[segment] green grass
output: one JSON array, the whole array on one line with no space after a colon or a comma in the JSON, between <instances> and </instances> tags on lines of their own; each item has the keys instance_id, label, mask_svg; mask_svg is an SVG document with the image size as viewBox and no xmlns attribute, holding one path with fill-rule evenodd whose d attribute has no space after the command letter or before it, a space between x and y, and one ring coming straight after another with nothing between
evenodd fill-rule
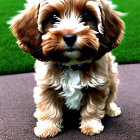
<instances>
[{"instance_id":1,"label":"green grass","mask_svg":"<svg viewBox=\"0 0 140 140\"><path fill-rule=\"evenodd\" d=\"M10 28L9 30L9 25L6 24L7 21L11 19L11 17L12 17L18 13L18 11L24 9L23 2L24 4L25 0L0 0L0 32L1 30L0 35L0 75L6 74L19 73L24 72L28 72L33 71L34 59L28 54L19 49L17 43L16 45L16 40L14 36L12 34Z\"/></svg>"},{"instance_id":2,"label":"green grass","mask_svg":"<svg viewBox=\"0 0 140 140\"><path fill-rule=\"evenodd\" d=\"M17 14L17 11L20 10L24 9L23 3L24 5L25 0L0 0L0 29L0 75L7 74L29 72L33 71L33 67L35 59L32 58L29 54L25 53L19 49L17 43L16 45L16 40L12 34L10 30L8 25L5 23L12 17ZM138 0L113 0L113 4L114 3L118 5L118 7L119 8L115 9L128 14L127 16L123 17L123 21L124 20L126 25L125 34L121 45L117 48L113 50L113 53L116 57L117 62L122 63L136 63L140 62L140 27L139 23L140 23L139 13L140 1Z\"/></svg>"},{"instance_id":3,"label":"green grass","mask_svg":"<svg viewBox=\"0 0 140 140\"><path fill-rule=\"evenodd\" d=\"M124 20L125 24L125 35L122 42L120 46L112 51L113 53L116 57L117 62L122 63L139 63L140 61L140 23L139 25L140 21L140 1L138 0L113 0L113 4L114 3L118 5L118 8L115 10L118 10L122 12L127 13L128 15L122 18Z\"/></svg>"}]
</instances>

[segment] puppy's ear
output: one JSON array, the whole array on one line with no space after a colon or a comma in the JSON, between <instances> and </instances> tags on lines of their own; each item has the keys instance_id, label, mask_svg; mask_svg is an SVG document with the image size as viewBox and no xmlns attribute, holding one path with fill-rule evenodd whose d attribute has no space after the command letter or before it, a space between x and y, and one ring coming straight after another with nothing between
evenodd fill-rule
<instances>
[{"instance_id":1,"label":"puppy's ear","mask_svg":"<svg viewBox=\"0 0 140 140\"><path fill-rule=\"evenodd\" d=\"M38 5L34 5L29 8L26 8L26 10L22 11L22 13L16 17L15 17L11 26L13 33L18 40L18 43L21 49L24 51L29 53L36 58L41 59L42 59L43 55L41 47L41 34L38 29L37 20L38 18L39 4Z\"/></svg>"},{"instance_id":2,"label":"puppy's ear","mask_svg":"<svg viewBox=\"0 0 140 140\"><path fill-rule=\"evenodd\" d=\"M108 52L112 50L112 49L117 47L120 43L123 35L124 26L124 22L120 19L119 14L119 13L114 11L113 8L113 7L112 3L107 0L101 0L100 10L102 15L102 22L104 30L104 33L101 35L100 40L101 45L102 43L100 50L98 50L104 54L102 51L104 51Z\"/></svg>"}]
</instances>

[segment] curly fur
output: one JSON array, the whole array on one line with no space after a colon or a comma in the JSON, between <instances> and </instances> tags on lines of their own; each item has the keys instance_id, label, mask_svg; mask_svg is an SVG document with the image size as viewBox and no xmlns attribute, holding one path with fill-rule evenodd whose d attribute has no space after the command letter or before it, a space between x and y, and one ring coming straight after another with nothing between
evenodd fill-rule
<instances>
[{"instance_id":1,"label":"curly fur","mask_svg":"<svg viewBox=\"0 0 140 140\"><path fill-rule=\"evenodd\" d=\"M13 19L11 27L13 33L18 40L18 43L21 49L29 53L34 57L38 59L35 65L35 72L36 70L35 78L37 82L37 85L34 89L34 100L36 104L36 111L33 116L38 119L37 125L34 130L35 135L42 138L53 137L63 128L62 124L62 116L63 108L65 107L79 111L81 111L81 124L80 129L83 134L90 135L99 134L104 128L101 121L105 114L112 117L120 115L122 110L114 103L119 81L117 78L117 63L115 63L115 59L110 52L112 49L117 47L120 43L123 35L124 23L119 17L119 12L114 11L112 2L105 0L37 0L36 2L27 4L24 11ZM73 51L68 51L69 47L66 43L63 38L66 34L76 34L77 39L73 46ZM82 20L82 13L87 10L92 18L87 23ZM54 24L51 23L49 19L53 13L59 13L58 21ZM73 69L76 65L78 69Z\"/></svg>"}]
</instances>

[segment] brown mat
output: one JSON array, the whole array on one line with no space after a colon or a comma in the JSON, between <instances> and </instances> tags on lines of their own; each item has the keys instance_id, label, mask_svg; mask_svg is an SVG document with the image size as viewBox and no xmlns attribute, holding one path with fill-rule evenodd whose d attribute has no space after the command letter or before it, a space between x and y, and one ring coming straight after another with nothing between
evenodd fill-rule
<instances>
[{"instance_id":1,"label":"brown mat","mask_svg":"<svg viewBox=\"0 0 140 140\"><path fill-rule=\"evenodd\" d=\"M92 136L86 136L80 133L80 131L78 128L79 124L79 120L74 118L78 118L79 114L75 112L69 112L65 111L64 116L64 123L65 129L63 129L62 133L51 139L54 140L112 140L140 140L140 64L133 64L129 65L119 65L119 73L120 83L117 98L117 103L122 109L122 116L115 118L110 118L106 117L102 120L105 127L104 131L100 135ZM33 116L35 109L35 105L33 101L33 88L35 84L33 73L29 73L27 74L23 74L3 76L0 77L0 140L39 140L33 133L33 127L35 126L36 120Z\"/></svg>"}]
</instances>

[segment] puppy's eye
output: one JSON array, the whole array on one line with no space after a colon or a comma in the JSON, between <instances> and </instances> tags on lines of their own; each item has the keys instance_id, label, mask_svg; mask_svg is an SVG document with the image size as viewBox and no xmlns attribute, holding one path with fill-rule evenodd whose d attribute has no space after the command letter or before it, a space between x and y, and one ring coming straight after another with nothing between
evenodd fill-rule
<instances>
[{"instance_id":1,"label":"puppy's eye","mask_svg":"<svg viewBox=\"0 0 140 140\"><path fill-rule=\"evenodd\" d=\"M57 23L55 22L60 22L60 18L59 18L58 14L52 14L49 19L52 24Z\"/></svg>"},{"instance_id":2,"label":"puppy's eye","mask_svg":"<svg viewBox=\"0 0 140 140\"><path fill-rule=\"evenodd\" d=\"M83 22L88 22L92 20L93 18L92 14L88 11L83 11L81 17L81 18Z\"/></svg>"}]
</instances>

